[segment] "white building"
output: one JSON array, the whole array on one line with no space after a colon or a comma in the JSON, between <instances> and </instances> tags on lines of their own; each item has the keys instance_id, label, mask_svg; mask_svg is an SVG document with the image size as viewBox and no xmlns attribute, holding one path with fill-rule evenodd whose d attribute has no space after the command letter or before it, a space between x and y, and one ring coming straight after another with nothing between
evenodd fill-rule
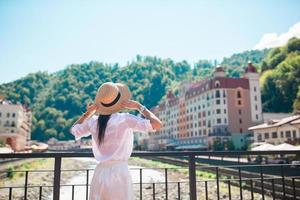
<instances>
[{"instance_id":1,"label":"white building","mask_svg":"<svg viewBox=\"0 0 300 200\"><path fill-rule=\"evenodd\" d=\"M273 144L280 144L286 142L294 144L299 144L300 142L300 114L296 114L291 116L280 119L276 119L270 120L268 122L255 126L249 128L250 131L253 131L253 138L255 143L260 142L265 142Z\"/></svg>"},{"instance_id":2,"label":"white building","mask_svg":"<svg viewBox=\"0 0 300 200\"><path fill-rule=\"evenodd\" d=\"M18 151L23 150L27 144L28 145L31 138L31 128L32 114L30 110L24 106L20 104L13 104L7 101L2 100L0 103L0 140L3 140L5 143L10 145L13 150Z\"/></svg>"}]
</instances>

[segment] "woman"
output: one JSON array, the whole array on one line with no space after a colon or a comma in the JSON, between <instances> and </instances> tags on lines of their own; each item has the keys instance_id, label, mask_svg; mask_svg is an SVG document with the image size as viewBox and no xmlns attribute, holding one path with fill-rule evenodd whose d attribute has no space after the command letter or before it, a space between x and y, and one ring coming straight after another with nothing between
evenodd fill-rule
<instances>
[{"instance_id":1,"label":"woman","mask_svg":"<svg viewBox=\"0 0 300 200\"><path fill-rule=\"evenodd\" d=\"M93 105L89 105L86 112L74 123L70 130L77 140L84 136L92 135L92 148L94 156L99 162L94 171L89 194L90 194L89 200L129 200L133 199L132 181L127 162L132 152L133 146L133 131L144 132L154 131L161 128L162 124L160 120L150 111L142 105L136 101L130 100L131 94L127 86L120 83L107 82L100 86L96 95ZM120 110L125 109L138 110L146 119L127 113L119 113Z\"/></svg>"}]
</instances>

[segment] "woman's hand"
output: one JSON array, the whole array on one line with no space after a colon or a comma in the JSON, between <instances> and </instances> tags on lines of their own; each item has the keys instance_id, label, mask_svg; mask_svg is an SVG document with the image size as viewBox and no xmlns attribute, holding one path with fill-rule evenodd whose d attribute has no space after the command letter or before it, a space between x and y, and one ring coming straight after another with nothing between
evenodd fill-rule
<instances>
[{"instance_id":1,"label":"woman's hand","mask_svg":"<svg viewBox=\"0 0 300 200\"><path fill-rule=\"evenodd\" d=\"M87 107L86 108L88 113L93 112L95 110L97 110L98 106L97 104L87 104Z\"/></svg>"},{"instance_id":2,"label":"woman's hand","mask_svg":"<svg viewBox=\"0 0 300 200\"><path fill-rule=\"evenodd\" d=\"M129 109L133 109L138 110L141 106L142 105L138 102L133 100L126 100L122 102L121 101L121 105L125 108Z\"/></svg>"}]
</instances>

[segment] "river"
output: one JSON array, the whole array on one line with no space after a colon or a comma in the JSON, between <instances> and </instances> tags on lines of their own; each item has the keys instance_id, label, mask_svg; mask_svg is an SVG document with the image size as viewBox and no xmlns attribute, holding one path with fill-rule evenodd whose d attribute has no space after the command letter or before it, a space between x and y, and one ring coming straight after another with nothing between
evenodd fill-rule
<instances>
[{"instance_id":1,"label":"river","mask_svg":"<svg viewBox=\"0 0 300 200\"><path fill-rule=\"evenodd\" d=\"M161 182L164 181L164 174L156 170L150 169L143 169L142 179L143 183ZM68 185L74 184L72 185L81 184L85 184L86 182L86 172L82 172L77 175L71 178L67 183ZM74 195L74 200L81 200L86 198L86 186L75 186ZM72 187L70 186L63 186L60 190L60 199L65 200L72 199ZM136 166L129 166L132 177L133 183L138 183L140 179L139 173L140 175L140 173L139 169L144 167ZM93 169L97 166L97 161L93 158L69 158L71 159L75 159L81 162L86 162L93 163L88 166L88 167ZM89 174L89 182L90 184L93 176L93 172L92 170ZM49 200L53 199L53 194L51 194L45 199Z\"/></svg>"}]
</instances>

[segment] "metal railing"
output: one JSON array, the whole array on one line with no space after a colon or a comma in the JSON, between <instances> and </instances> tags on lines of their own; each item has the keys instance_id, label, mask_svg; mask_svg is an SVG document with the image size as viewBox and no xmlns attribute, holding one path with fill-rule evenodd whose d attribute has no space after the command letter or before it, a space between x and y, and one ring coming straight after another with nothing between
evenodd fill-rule
<instances>
[{"instance_id":1,"label":"metal railing","mask_svg":"<svg viewBox=\"0 0 300 200\"><path fill-rule=\"evenodd\" d=\"M188 184L189 196L190 200L196 200L197 196L201 195L206 199L210 199L209 194L209 184L214 183L216 187L214 192L218 200L221 198L220 184L227 184L227 190L226 194L229 199L234 199L232 196L232 187L235 186L239 188L239 198L243 199L244 189L250 192L251 199L254 199L254 193L260 193L262 200L267 196L273 199L277 198L286 199L300 199L300 166L292 164L265 164L250 162L241 162L242 157L248 158L251 156L293 156L299 159L300 155L300 151L219 151L215 152L211 151L190 151L188 152L134 152L131 157L141 157L168 163L187 169L188 181L168 181L168 175L172 168L163 168L165 181L161 183L147 183L151 185L152 191L152 198L156 199L156 190L158 184L164 185L164 191L165 199L170 198L169 189L171 185L177 187L177 199L181 199L182 194L181 191L183 184ZM23 170L25 173L25 182L23 187L21 186L16 187L12 186L0 187L0 192L4 189L8 190L8 198L12 200L12 193L14 188L24 188L24 199L27 199L28 188L35 187L39 189L39 199L42 199L42 187L53 187L53 200L60 200L60 189L63 185L72 187L72 199L74 199L74 189L75 185L65 185L61 184L61 173L68 170L61 170L62 158L81 157L94 157L93 152L73 152L47 153L14 153L0 154L0 159L7 158L55 158L54 170ZM41 185L29 186L28 181L28 174L41 171L54 171L53 185ZM214 174L215 178L197 180L197 171L205 171ZM143 168L134 170L139 170L139 198L143 199L143 182ZM86 171L86 183L79 185L86 187L86 199L88 200L89 176L90 169L81 169ZM201 186L205 187L202 193L196 192ZM221 159L212 158L217 157Z\"/></svg>"}]
</instances>

